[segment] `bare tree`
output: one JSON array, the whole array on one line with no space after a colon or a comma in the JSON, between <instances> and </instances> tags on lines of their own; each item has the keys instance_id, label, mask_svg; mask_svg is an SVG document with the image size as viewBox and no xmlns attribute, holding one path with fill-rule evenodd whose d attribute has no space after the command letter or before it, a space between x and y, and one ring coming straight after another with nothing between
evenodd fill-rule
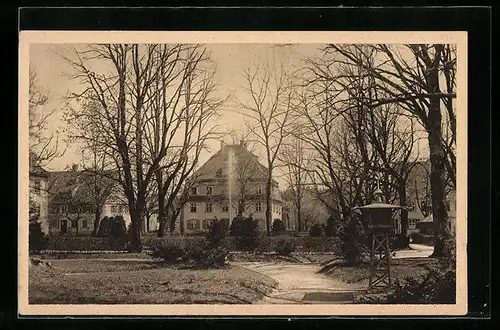
<instances>
[{"instance_id":1,"label":"bare tree","mask_svg":"<svg viewBox=\"0 0 500 330\"><path fill-rule=\"evenodd\" d=\"M293 130L294 133L287 138L280 153L279 159L285 168L285 177L289 188L292 194L293 205L296 211L298 231L301 232L307 229L307 227L302 218L302 209L305 185L307 178L307 169L306 169L309 157L306 143L303 138L300 126Z\"/></svg>"},{"instance_id":2,"label":"bare tree","mask_svg":"<svg viewBox=\"0 0 500 330\"><path fill-rule=\"evenodd\" d=\"M57 109L51 110L47 109L47 104L49 100L49 93L39 86L37 75L34 67L30 66L29 75L29 98L28 102L29 122L29 142L30 160L31 168L43 167L55 158L63 156L64 152L59 144L60 140L57 132L49 133L47 125L49 120L55 113Z\"/></svg>"},{"instance_id":3,"label":"bare tree","mask_svg":"<svg viewBox=\"0 0 500 330\"><path fill-rule=\"evenodd\" d=\"M291 93L289 81L283 65L277 68L268 64L268 65L256 68L255 70L246 70L244 76L246 81L248 94L250 101L246 102L240 99L240 105L244 115L247 119L246 123L248 128L256 138L257 143L264 148L267 169L266 188L266 225L267 235L271 236L271 222L273 183L273 171L276 165L278 156L283 143L284 139L288 133L287 127L291 117Z\"/></svg>"},{"instance_id":4,"label":"bare tree","mask_svg":"<svg viewBox=\"0 0 500 330\"><path fill-rule=\"evenodd\" d=\"M204 72L203 68L195 66L205 56L203 47L198 45L120 44L85 45L84 49L75 49L74 56L64 56L75 72L73 78L78 79L83 87L83 91L69 95L71 100L91 100L99 105L97 111L86 111L80 108L80 120L76 122L76 137L81 141L88 141L83 123L87 121L95 123L98 129L98 142L101 152L114 162L115 177L126 197L131 218L131 248L138 251L142 249L140 234L146 201L151 185L161 171L173 172L188 168L197 160L196 151L204 147L204 137L208 123L206 115L215 107L210 102L210 90L207 86L211 79L199 81L195 79L196 72ZM169 186L168 178L164 181L162 177L160 192ZM94 70L96 62L107 68L98 72ZM181 149L172 147L181 144ZM204 115L195 115L200 112Z\"/></svg>"},{"instance_id":5,"label":"bare tree","mask_svg":"<svg viewBox=\"0 0 500 330\"><path fill-rule=\"evenodd\" d=\"M349 46L341 45L329 45L326 50L334 56L342 56L342 64L346 66L362 66L375 81L378 89L383 91L384 97L374 99L369 106L374 109L384 104L396 104L409 115L417 119L427 132L431 165L431 184L435 240L433 256L448 256L451 252L452 242L448 216L445 204L446 174L450 180L450 185L455 186L455 152L456 122L453 101L456 97L454 79L456 63L456 57L453 45L435 44L413 44L401 46L378 45L362 46L376 52L378 60L375 64L369 62L367 52L362 50L358 45ZM443 133L443 122L448 123L447 128L450 134ZM445 80L446 90L441 89L441 80Z\"/></svg>"}]
</instances>

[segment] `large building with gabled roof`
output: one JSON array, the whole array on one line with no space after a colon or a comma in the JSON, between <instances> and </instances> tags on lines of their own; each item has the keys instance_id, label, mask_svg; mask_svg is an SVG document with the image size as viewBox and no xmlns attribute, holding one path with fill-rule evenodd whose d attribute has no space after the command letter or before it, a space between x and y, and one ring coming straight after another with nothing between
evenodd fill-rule
<instances>
[{"instance_id":1,"label":"large building with gabled roof","mask_svg":"<svg viewBox=\"0 0 500 330\"><path fill-rule=\"evenodd\" d=\"M191 180L189 197L181 215L185 234L207 231L209 227L209 223L215 219L223 220L231 224L232 219L240 213L245 217L251 216L258 221L260 230L266 230L265 216L266 210L266 204L265 193L267 168L260 163L258 157L248 150L246 143L242 142L238 144L225 144L221 142L221 148L193 174ZM273 178L271 211L273 221L277 219L282 220L282 210L283 202L279 190L279 184Z\"/></svg>"}]
</instances>

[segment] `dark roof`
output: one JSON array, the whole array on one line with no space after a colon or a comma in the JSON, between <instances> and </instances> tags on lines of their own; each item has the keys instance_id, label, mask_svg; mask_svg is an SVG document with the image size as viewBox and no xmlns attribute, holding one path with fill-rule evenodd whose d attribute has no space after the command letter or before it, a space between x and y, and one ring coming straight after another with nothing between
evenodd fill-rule
<instances>
[{"instance_id":1,"label":"dark roof","mask_svg":"<svg viewBox=\"0 0 500 330\"><path fill-rule=\"evenodd\" d=\"M90 186L86 184L86 180L91 177L92 174L86 171L81 171L71 170L69 171L54 171L48 172L48 189L50 201L52 203L65 202L69 197L84 202L92 202L91 198L92 194ZM113 179L103 177L98 180L111 180Z\"/></svg>"},{"instance_id":2,"label":"dark roof","mask_svg":"<svg viewBox=\"0 0 500 330\"><path fill-rule=\"evenodd\" d=\"M213 179L217 179L216 173L219 171L224 176L228 175L227 162L229 156L229 152L234 152L236 159L244 157L254 166L255 170L254 177L258 180L265 180L266 178L267 167L266 167L260 163L258 157L247 149L244 145L238 144L234 144L232 145L225 145L205 162L194 174L197 181L200 181ZM276 180L272 181L276 185L278 184ZM236 162L236 166L238 166L238 162Z\"/></svg>"}]
</instances>

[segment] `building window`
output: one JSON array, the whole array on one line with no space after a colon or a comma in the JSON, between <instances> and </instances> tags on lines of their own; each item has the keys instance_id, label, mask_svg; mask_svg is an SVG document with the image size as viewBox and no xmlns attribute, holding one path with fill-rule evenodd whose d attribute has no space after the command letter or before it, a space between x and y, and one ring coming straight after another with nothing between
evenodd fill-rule
<instances>
[{"instance_id":1,"label":"building window","mask_svg":"<svg viewBox=\"0 0 500 330\"><path fill-rule=\"evenodd\" d=\"M71 228L77 228L78 221L76 220L72 220L71 223Z\"/></svg>"},{"instance_id":2,"label":"building window","mask_svg":"<svg viewBox=\"0 0 500 330\"><path fill-rule=\"evenodd\" d=\"M62 205L60 209L62 214L66 214L68 211L68 206L66 205Z\"/></svg>"},{"instance_id":3,"label":"building window","mask_svg":"<svg viewBox=\"0 0 500 330\"><path fill-rule=\"evenodd\" d=\"M192 187L191 190L191 195L197 195L197 187Z\"/></svg>"},{"instance_id":4,"label":"building window","mask_svg":"<svg viewBox=\"0 0 500 330\"><path fill-rule=\"evenodd\" d=\"M203 222L202 227L204 230L208 230L209 229L211 224L213 220L214 219L204 219Z\"/></svg>"},{"instance_id":5,"label":"building window","mask_svg":"<svg viewBox=\"0 0 500 330\"><path fill-rule=\"evenodd\" d=\"M57 206L53 206L49 209L52 211L49 211L53 214L57 214L60 213L60 208Z\"/></svg>"},{"instance_id":6,"label":"building window","mask_svg":"<svg viewBox=\"0 0 500 330\"><path fill-rule=\"evenodd\" d=\"M222 207L222 211L224 212L228 212L228 206L225 204L223 204Z\"/></svg>"},{"instance_id":7,"label":"building window","mask_svg":"<svg viewBox=\"0 0 500 330\"><path fill-rule=\"evenodd\" d=\"M262 210L262 204L261 202L257 202L255 206L256 206L256 210L257 212L261 212Z\"/></svg>"},{"instance_id":8,"label":"building window","mask_svg":"<svg viewBox=\"0 0 500 330\"><path fill-rule=\"evenodd\" d=\"M82 219L82 228L88 228L88 221L84 219L83 221Z\"/></svg>"},{"instance_id":9,"label":"building window","mask_svg":"<svg viewBox=\"0 0 500 330\"><path fill-rule=\"evenodd\" d=\"M212 195L213 193L213 187L209 186L207 187L206 188L206 194L208 195Z\"/></svg>"},{"instance_id":10,"label":"building window","mask_svg":"<svg viewBox=\"0 0 500 330\"><path fill-rule=\"evenodd\" d=\"M197 212L197 204L195 203L191 203L190 208L190 212L195 213Z\"/></svg>"},{"instance_id":11,"label":"building window","mask_svg":"<svg viewBox=\"0 0 500 330\"><path fill-rule=\"evenodd\" d=\"M39 194L41 190L41 185L40 181L34 181L34 187L35 193Z\"/></svg>"},{"instance_id":12,"label":"building window","mask_svg":"<svg viewBox=\"0 0 500 330\"><path fill-rule=\"evenodd\" d=\"M261 195L262 193L262 187L261 186L257 186L256 189L256 193L257 195Z\"/></svg>"},{"instance_id":13,"label":"building window","mask_svg":"<svg viewBox=\"0 0 500 330\"><path fill-rule=\"evenodd\" d=\"M212 204L210 203L206 203L205 206L205 212L209 212L208 213L212 212Z\"/></svg>"},{"instance_id":14,"label":"building window","mask_svg":"<svg viewBox=\"0 0 500 330\"><path fill-rule=\"evenodd\" d=\"M117 206L116 205L112 205L111 208L111 212L113 213L117 213Z\"/></svg>"},{"instance_id":15,"label":"building window","mask_svg":"<svg viewBox=\"0 0 500 330\"><path fill-rule=\"evenodd\" d=\"M199 230L200 228L200 221L197 219L191 219L187 221L187 229L190 230Z\"/></svg>"}]
</instances>

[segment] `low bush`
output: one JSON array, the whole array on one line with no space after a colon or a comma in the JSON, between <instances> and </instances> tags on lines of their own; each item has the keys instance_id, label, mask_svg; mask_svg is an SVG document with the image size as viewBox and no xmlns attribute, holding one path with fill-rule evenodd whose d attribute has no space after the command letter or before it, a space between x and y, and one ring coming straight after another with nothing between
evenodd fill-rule
<instances>
[{"instance_id":1,"label":"low bush","mask_svg":"<svg viewBox=\"0 0 500 330\"><path fill-rule=\"evenodd\" d=\"M228 234L228 224L224 221L219 221L216 219L209 224L209 230L206 236L207 246L210 249L218 247L222 245Z\"/></svg>"},{"instance_id":2,"label":"low bush","mask_svg":"<svg viewBox=\"0 0 500 330\"><path fill-rule=\"evenodd\" d=\"M456 274L455 270L440 271L433 269L420 281L410 277L406 278L403 282L396 281L395 288L393 292L387 296L387 303L394 304L455 304L456 298Z\"/></svg>"},{"instance_id":3,"label":"low bush","mask_svg":"<svg viewBox=\"0 0 500 330\"><path fill-rule=\"evenodd\" d=\"M227 266L228 262L227 258L229 251L225 247L219 246L219 247L203 249L201 248L194 249L189 252L189 258L195 262L196 266L206 269L213 268L221 268Z\"/></svg>"},{"instance_id":4,"label":"low bush","mask_svg":"<svg viewBox=\"0 0 500 330\"><path fill-rule=\"evenodd\" d=\"M245 218L241 218L237 217L233 219L230 230L231 235L235 237L235 248L239 250L246 251L254 251L259 245L262 235L259 230L258 225L258 221L251 217Z\"/></svg>"},{"instance_id":5,"label":"low bush","mask_svg":"<svg viewBox=\"0 0 500 330\"><path fill-rule=\"evenodd\" d=\"M324 237L325 235L325 233L324 226L316 223L312 225L309 231L309 235L312 237Z\"/></svg>"},{"instance_id":6,"label":"low bush","mask_svg":"<svg viewBox=\"0 0 500 330\"><path fill-rule=\"evenodd\" d=\"M271 230L273 236L280 236L284 234L286 229L283 221L279 219L275 219L273 222Z\"/></svg>"},{"instance_id":7,"label":"low bush","mask_svg":"<svg viewBox=\"0 0 500 330\"><path fill-rule=\"evenodd\" d=\"M109 237L113 238L117 240L126 239L128 235L127 234L127 228L123 216L120 215L115 217L105 217L100 221L99 228L97 232L97 236L102 237Z\"/></svg>"},{"instance_id":8,"label":"low bush","mask_svg":"<svg viewBox=\"0 0 500 330\"><path fill-rule=\"evenodd\" d=\"M284 256L289 256L293 252L294 252L296 248L296 244L295 240L285 239L280 239L280 240L276 242L275 250L277 254Z\"/></svg>"},{"instance_id":9,"label":"low bush","mask_svg":"<svg viewBox=\"0 0 500 330\"><path fill-rule=\"evenodd\" d=\"M29 223L29 250L37 253L38 252L45 249L48 243L48 240L41 228L41 223L36 221L33 221Z\"/></svg>"},{"instance_id":10,"label":"low bush","mask_svg":"<svg viewBox=\"0 0 500 330\"><path fill-rule=\"evenodd\" d=\"M185 261L186 257L186 250L180 247L171 245L169 246L156 247L151 251L150 256L154 259L162 259L166 262L171 264L180 262Z\"/></svg>"},{"instance_id":11,"label":"low bush","mask_svg":"<svg viewBox=\"0 0 500 330\"><path fill-rule=\"evenodd\" d=\"M127 239L117 240L112 238L106 237L99 238L93 237L58 236L53 236L48 238L48 242L44 249L50 250L65 251L123 251L127 249Z\"/></svg>"}]
</instances>

